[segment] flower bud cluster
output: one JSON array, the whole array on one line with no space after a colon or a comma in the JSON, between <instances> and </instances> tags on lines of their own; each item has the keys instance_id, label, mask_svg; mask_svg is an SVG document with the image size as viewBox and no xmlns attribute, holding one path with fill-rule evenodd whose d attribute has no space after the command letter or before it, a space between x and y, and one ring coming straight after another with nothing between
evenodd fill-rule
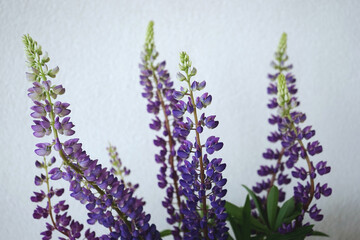
<instances>
[{"instance_id":1,"label":"flower bud cluster","mask_svg":"<svg viewBox=\"0 0 360 240\"><path fill-rule=\"evenodd\" d=\"M207 116L203 112L199 118L197 112L210 105L212 98L207 92L198 97L194 96L195 92L204 89L206 84L204 80L203 82L192 81L190 78L196 75L196 69L191 66L192 65L188 55L184 51L180 55L180 69L182 72L177 75L179 81L184 81L188 84L187 89L183 89L179 92L175 92L174 96L188 95L187 101L179 100L173 111L174 116L182 120L175 129L175 135L189 139L191 131L195 134L195 141L184 140L178 149L176 154L184 161L180 168L181 174L180 183L183 189L183 194L187 197L186 204L182 210L184 217L183 222L184 226L187 230L184 234L184 239L227 239L228 235L228 229L225 224L227 215L225 212L225 202L223 199L227 191L224 187L227 181L222 175L222 173L226 166L220 158L209 159L209 156L220 150L223 146L218 137L212 136L208 137L205 144L201 144L200 135L205 128L212 129L218 125L214 115ZM189 117L182 118L187 113ZM209 201L210 206L206 205Z\"/></svg>"},{"instance_id":2,"label":"flower bud cluster","mask_svg":"<svg viewBox=\"0 0 360 240\"><path fill-rule=\"evenodd\" d=\"M62 160L60 167L52 167L48 173L52 180L64 179L70 183L69 191L71 196L85 204L88 211L88 224L99 223L110 230L110 234L105 234L98 239L160 239L160 235L155 226L149 224L150 216L143 211L144 201L133 196L133 189L129 189L108 170L98 163L98 160L92 160L82 148L82 145L76 137L62 142L59 135L72 136L75 132L68 116L70 112L68 103L58 101L51 103L59 94L63 94L66 90L60 85L52 85L48 78L55 78L59 68L48 70L47 64L48 60L47 54L43 58L41 48L28 36L24 36L25 50L32 72L27 74L33 82L33 87L29 89L29 97L33 100L35 105L31 108L34 112L30 115L35 118L32 128L36 137L53 134L52 142L38 143L35 152L38 156L46 157L50 155L53 149L58 152ZM71 218L64 213L47 225L47 230L43 234L45 239L51 239L51 232L55 229L61 232L67 233L65 228L70 225L71 235L65 235L72 239L79 238L83 225L71 220ZM46 208L38 207L34 214L35 219L52 213L50 205ZM59 213L67 208L62 202L54 206L54 211ZM35 179L35 184L39 184L48 178L38 175ZM32 200L39 200L44 197L42 192L36 193ZM89 239L95 239L95 235L88 230L84 235ZM36 162L36 166L45 166L45 163Z\"/></svg>"},{"instance_id":3,"label":"flower bud cluster","mask_svg":"<svg viewBox=\"0 0 360 240\"><path fill-rule=\"evenodd\" d=\"M111 173L120 177L120 182L126 186L128 188L134 192L139 186L139 184L133 184L130 182L125 182L125 176L128 176L130 173L130 169L129 169L125 166L123 166L122 162L116 149L116 147L110 144L108 148L107 148L110 158L110 162L112 166L112 167L110 170Z\"/></svg>"}]
</instances>

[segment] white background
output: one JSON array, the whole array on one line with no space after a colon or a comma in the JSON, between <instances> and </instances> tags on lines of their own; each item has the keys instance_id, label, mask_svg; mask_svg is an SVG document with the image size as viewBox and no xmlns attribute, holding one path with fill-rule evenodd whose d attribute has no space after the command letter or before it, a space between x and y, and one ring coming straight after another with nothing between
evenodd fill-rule
<instances>
[{"instance_id":1,"label":"white background","mask_svg":"<svg viewBox=\"0 0 360 240\"><path fill-rule=\"evenodd\" d=\"M159 231L166 228L165 211L160 204L165 193L156 186L156 177L159 167L152 159L157 150L152 144L154 133L147 127L151 117L146 111L146 101L141 96L138 65L148 21L155 20L155 41L160 54L159 59L166 59L168 69L173 77L178 70L179 52L184 50L188 52L198 70L198 80L207 80L207 89L213 96L213 104L206 110L208 114L216 114L221 125L211 133L221 137L225 145L219 154L228 165L224 174L228 179L226 200L242 205L246 194L241 184L252 186L257 180L256 172L259 165L268 163L261 157L263 151L272 145L265 139L273 129L266 121L271 112L266 107L268 100L266 89L268 85L267 73L272 71L270 63L282 32L288 32L288 53L298 80L300 107L308 116L306 123L312 125L317 131L316 138L323 144L324 152L313 161L326 160L332 166L332 173L319 179L322 183L327 182L333 189L333 195L318 202L318 206L323 209L324 220L316 225L316 229L331 234L330 239L357 239L360 234L359 223L360 171L359 147L360 125L359 97L360 83L359 57L360 23L360 5L358 1L136 1L24 1L0 0L0 9L0 175L0 239L40 239L39 233L44 230L45 222L31 219L35 204L29 201L32 191L39 190L33 183L34 175L40 173L33 164L37 157L34 153L34 144L48 140L32 137L30 109L32 102L27 96L27 90L31 85L25 78L25 59L21 39L22 35L28 33L48 51L51 59L50 67L60 66L60 71L55 81L66 87L66 94L60 99L71 103L72 117L77 135L92 158L98 158L104 165L108 165L106 147L109 141L117 146L123 162L132 170L130 180L140 183L139 196L143 196L147 203L145 210L152 214L152 222L157 224ZM79 203L69 208L75 217L85 223L85 212ZM67 190L69 183L61 182Z\"/></svg>"}]
</instances>

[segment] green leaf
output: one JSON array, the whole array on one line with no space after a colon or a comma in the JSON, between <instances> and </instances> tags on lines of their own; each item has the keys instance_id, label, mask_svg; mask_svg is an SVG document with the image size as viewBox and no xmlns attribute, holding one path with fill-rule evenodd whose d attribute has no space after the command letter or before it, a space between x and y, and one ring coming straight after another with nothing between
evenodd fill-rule
<instances>
[{"instance_id":1,"label":"green leaf","mask_svg":"<svg viewBox=\"0 0 360 240\"><path fill-rule=\"evenodd\" d=\"M274 230L277 213L278 204L279 192L278 188L276 186L272 186L269 192L267 199L267 210L268 222L270 226L270 228Z\"/></svg>"},{"instance_id":2,"label":"green leaf","mask_svg":"<svg viewBox=\"0 0 360 240\"><path fill-rule=\"evenodd\" d=\"M242 208L235 205L228 201L226 201L225 206L226 211L228 215L235 219L238 223L239 224L243 224L242 214L243 210Z\"/></svg>"},{"instance_id":3,"label":"green leaf","mask_svg":"<svg viewBox=\"0 0 360 240\"><path fill-rule=\"evenodd\" d=\"M295 202L294 197L292 197L284 203L282 207L280 209L276 220L274 229L278 229L282 224L284 219L290 216L294 213L295 207Z\"/></svg>"},{"instance_id":4,"label":"green leaf","mask_svg":"<svg viewBox=\"0 0 360 240\"><path fill-rule=\"evenodd\" d=\"M330 237L330 236L325 233L318 231L314 231L310 234L313 236L317 236Z\"/></svg>"},{"instance_id":5,"label":"green leaf","mask_svg":"<svg viewBox=\"0 0 360 240\"><path fill-rule=\"evenodd\" d=\"M160 236L163 237L171 235L171 230L167 229L165 230L164 230L160 232Z\"/></svg>"},{"instance_id":6,"label":"green leaf","mask_svg":"<svg viewBox=\"0 0 360 240\"><path fill-rule=\"evenodd\" d=\"M265 216L265 213L261 207L261 205L258 198L253 191L252 191L247 187L244 185L242 185L248 192L251 197L252 198L259 213L260 218L265 222L266 222L266 220L264 216Z\"/></svg>"},{"instance_id":7,"label":"green leaf","mask_svg":"<svg viewBox=\"0 0 360 240\"><path fill-rule=\"evenodd\" d=\"M232 228L236 239L241 239L241 225L243 224L242 213L243 209L239 207L227 201L226 200L225 207L226 211L228 214L227 220L230 222L231 228Z\"/></svg>"},{"instance_id":8,"label":"green leaf","mask_svg":"<svg viewBox=\"0 0 360 240\"><path fill-rule=\"evenodd\" d=\"M256 235L251 237L251 240L264 240L266 235L258 234Z\"/></svg>"},{"instance_id":9,"label":"green leaf","mask_svg":"<svg viewBox=\"0 0 360 240\"><path fill-rule=\"evenodd\" d=\"M259 220L251 216L251 210L251 206L246 204L246 201L243 209L243 207L239 207L232 203L228 201L226 201L225 206L227 214L228 212L228 216L227 220L230 222L232 229L237 232L236 233L234 232L236 240L237 239L243 239L239 237L242 235L242 231L246 228L251 230L255 230L262 233L269 234L270 230L268 229L266 225L262 224ZM249 226L243 227L248 224L246 223L245 222L244 215L246 215L250 216L250 228ZM249 214L245 214L245 207L250 207L250 212Z\"/></svg>"},{"instance_id":10,"label":"green leaf","mask_svg":"<svg viewBox=\"0 0 360 240\"><path fill-rule=\"evenodd\" d=\"M293 214L288 217L284 218L282 222L283 223L289 224L287 223L289 223L301 214L301 211L297 210L294 212L293 213Z\"/></svg>"},{"instance_id":11,"label":"green leaf","mask_svg":"<svg viewBox=\"0 0 360 240\"><path fill-rule=\"evenodd\" d=\"M236 239L241 239L241 225L237 223L235 219L231 217L228 218L228 219L230 223L231 227L232 228Z\"/></svg>"},{"instance_id":12,"label":"green leaf","mask_svg":"<svg viewBox=\"0 0 360 240\"><path fill-rule=\"evenodd\" d=\"M270 232L270 231L267 227L267 226L259 222L258 220L251 216L251 220L250 218L251 224L251 229L253 229L259 232L261 232L266 233L266 234Z\"/></svg>"},{"instance_id":13,"label":"green leaf","mask_svg":"<svg viewBox=\"0 0 360 240\"><path fill-rule=\"evenodd\" d=\"M243 224L241 230L241 239L244 240L250 240L251 230L250 226L251 222L250 223L251 215L251 209L249 195L247 195L243 210L242 214L243 216Z\"/></svg>"},{"instance_id":14,"label":"green leaf","mask_svg":"<svg viewBox=\"0 0 360 240\"><path fill-rule=\"evenodd\" d=\"M296 229L292 232L285 234L276 233L271 235L266 239L269 240L298 240L303 239L309 234L312 232L313 225L307 225L309 226L304 226Z\"/></svg>"}]
</instances>

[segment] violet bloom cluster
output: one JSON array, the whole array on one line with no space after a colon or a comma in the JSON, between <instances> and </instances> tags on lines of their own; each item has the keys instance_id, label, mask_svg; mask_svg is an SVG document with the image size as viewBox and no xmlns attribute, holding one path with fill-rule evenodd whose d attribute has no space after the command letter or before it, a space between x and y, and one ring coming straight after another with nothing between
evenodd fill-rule
<instances>
[{"instance_id":1,"label":"violet bloom cluster","mask_svg":"<svg viewBox=\"0 0 360 240\"><path fill-rule=\"evenodd\" d=\"M157 176L159 188L166 189L166 195L162 204L167 210L168 215L167 222L174 226L172 233L174 239L181 239L181 231L180 227L183 216L180 210L183 204L181 187L178 182L179 178L178 167L182 159L178 157L176 151L176 144L183 141L186 138L182 136L175 136L174 130L181 119L172 117L172 111L175 107L178 101L173 96L174 90L172 81L168 72L165 68L166 62L155 63L158 53L155 48L153 26L152 20L148 25L145 45L141 57L142 62L139 66L141 71L140 79L140 83L144 88L142 96L148 100L147 109L149 113L154 115L150 128L162 134L154 139L154 145L160 148L159 153L155 154L155 162L161 165L160 172Z\"/></svg>"},{"instance_id":2,"label":"violet bloom cluster","mask_svg":"<svg viewBox=\"0 0 360 240\"><path fill-rule=\"evenodd\" d=\"M289 184L292 179L287 172L291 172L291 176L298 180L297 184L294 188L294 197L297 202L302 204L302 214L293 222L287 225L285 223L278 231L285 233L293 230L297 226L301 225L306 212L314 221L320 221L324 218L317 205L312 203L313 198L319 199L322 195L326 197L331 195L332 189L326 184L315 183L316 174L323 175L329 173L331 169L328 165L326 161L320 161L315 164L310 158L322 152L322 147L317 140L311 140L316 133L311 126L302 127L299 125L307 119L304 113L293 110L300 104L295 95L297 91L295 84L296 80L294 76L290 71L293 65L286 65L288 58L286 52L287 42L286 34L283 34L278 49L275 55L277 62L271 62L277 72L268 76L271 81L267 91L271 98L268 107L277 110L277 114L272 114L269 120L270 124L277 126L277 131L271 132L267 139L273 143L280 142L280 148L268 149L263 153L263 157L267 160L276 162L275 164L259 166L258 174L267 179L258 183L253 187L253 191L258 194L266 192L262 199L264 203L270 188L275 184L281 186ZM285 200L285 192L280 189L279 201Z\"/></svg>"},{"instance_id":3,"label":"violet bloom cluster","mask_svg":"<svg viewBox=\"0 0 360 240\"><path fill-rule=\"evenodd\" d=\"M48 163L45 156L42 161L36 161L35 164L37 168L43 169L45 174L41 174L40 176L35 176L35 185L40 186L44 184L46 185L46 193L42 190L39 192L34 192L34 194L31 198L31 201L39 204L45 200L46 202L46 206L42 206L38 205L37 206L33 213L34 219L42 219L40 218L48 219L49 217L49 222L46 223L46 230L41 233L43 240L48 240L52 238L54 230L58 232L62 235L58 238L62 240L69 239L76 239L80 238L84 225L77 221L73 219L68 213L69 205L64 201L66 200L55 201L54 197L61 197L64 192L64 188L55 189L51 186L49 174L48 170L56 161L55 157L52 157ZM88 239L99 239L95 237L95 233L90 231L88 228L85 233L85 237Z\"/></svg>"},{"instance_id":4,"label":"violet bloom cluster","mask_svg":"<svg viewBox=\"0 0 360 240\"><path fill-rule=\"evenodd\" d=\"M177 76L179 80L187 83L187 87L175 92L174 95L179 101L173 111L173 115L179 119L184 118L175 129L176 135L189 139L191 135L195 135L194 141L184 140L178 149L177 155L184 160L180 168L181 174L180 183L183 189L183 193L186 197L186 205L180 210L184 216L183 223L187 231L184 234L184 239L227 239L228 235L228 229L226 226L225 200L223 199L227 191L224 187L227 181L222 175L222 172L226 167L221 158L212 158L209 156L222 149L223 143L219 141L219 137L213 136L208 137L205 143L201 142L200 136L203 132L204 128L213 129L217 127L218 123L215 119L215 115L206 116L204 112L200 115L197 114L211 104L212 96L206 93L195 97L195 93L204 89L206 85L206 81L200 82L191 80L192 77L196 75L196 68L192 67L188 56L184 51L180 55L180 69L182 73L179 72ZM179 100L185 97L185 101ZM187 113L188 117L183 116Z\"/></svg>"},{"instance_id":5,"label":"violet bloom cluster","mask_svg":"<svg viewBox=\"0 0 360 240\"><path fill-rule=\"evenodd\" d=\"M65 141L61 140L60 135L71 136L76 132L73 130L74 124L70 121L68 103L57 101L53 103L57 97L66 91L61 85L52 84L49 78L55 78L60 68L48 69L47 64L49 60L47 54L43 54L40 46L27 34L23 39L27 58L31 72L26 75L33 85L29 90L28 96L33 100L34 104L31 115L35 119L32 128L34 132L34 136L39 138L52 135L51 141L37 144L35 152L38 156L43 158L44 162L37 162L36 165L46 169L46 175L36 176L35 184L45 181L64 179L70 183L69 191L72 197L84 204L89 212L87 223L92 224L98 223L109 229L109 233L96 238L94 232L86 231L85 238L90 239L161 239L155 225L149 223L150 215L143 211L144 202L133 196L133 191L128 188L96 160L92 160L87 153L83 150L78 138L71 138ZM52 214L52 208L55 213L55 218L51 217L51 223L47 223L47 229L43 234L45 239L51 239L51 232L56 230L64 234L70 239L80 238L83 225L71 219L65 212L68 206L62 200L51 208L50 201L54 194L60 196L64 190L54 190L48 186L48 193L41 192L36 194L30 200L39 202L47 196L48 202L48 207L38 207L34 213L34 218L45 217ZM51 166L56 162L52 159L48 165L45 158L51 154L53 150L57 151L62 161L58 167ZM51 168L47 173L47 167Z\"/></svg>"}]
</instances>

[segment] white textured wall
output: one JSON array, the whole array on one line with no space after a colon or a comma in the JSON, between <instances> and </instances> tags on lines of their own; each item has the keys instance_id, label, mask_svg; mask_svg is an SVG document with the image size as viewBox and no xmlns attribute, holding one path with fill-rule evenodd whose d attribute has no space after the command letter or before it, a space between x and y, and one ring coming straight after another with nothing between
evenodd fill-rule
<instances>
[{"instance_id":1,"label":"white textured wall","mask_svg":"<svg viewBox=\"0 0 360 240\"><path fill-rule=\"evenodd\" d=\"M174 76L177 71L179 51L184 50L188 52L198 70L198 80L207 79L207 89L213 96L213 105L206 111L217 114L220 124L215 133L226 143L221 153L228 166L226 172L228 193L227 200L242 204L246 193L240 184L253 185L257 179L256 172L259 165L265 163L261 156L265 148L271 145L265 140L268 133L272 128L266 124L270 112L266 107L267 99L266 90L268 83L266 75L271 69L269 65L282 31L288 32L288 52L297 77L301 107L308 117L307 123L313 125L325 150L316 160L327 160L332 167L331 174L321 178L321 182L328 181L333 190L332 196L319 202L325 216L324 220L317 225L317 229L329 233L332 239L357 239L359 235L360 160L359 156L360 116L359 106L360 76L359 44L360 34L360 5L358 1L147 1L32 1L0 0L0 161L0 239L40 239L39 232L44 230L44 222L33 220L31 215L35 206L29 199L33 191L39 189L33 185L34 175L39 172L34 166L35 159L34 146L39 140L32 136L30 113L31 100L26 97L30 83L25 80L25 61L21 39L23 34L28 33L48 51L51 58L51 66L59 65L61 70L56 79L68 89L63 99L71 103L72 119L75 124L76 136L80 138L87 152L107 164L106 146L109 141L118 146L123 161L132 169L131 180L139 182L141 187L139 193L147 200L146 211L152 213L152 220L161 230L166 227L164 218L165 212L160 203L164 193L156 187L156 175L159 167L152 158L157 149L152 145L153 132L148 129L150 115L145 112L145 100L140 97L141 89L138 78L139 72L137 67L148 21L155 20L155 40L161 59L166 59L170 73ZM86 212L76 205L70 210L79 219Z\"/></svg>"}]
</instances>

